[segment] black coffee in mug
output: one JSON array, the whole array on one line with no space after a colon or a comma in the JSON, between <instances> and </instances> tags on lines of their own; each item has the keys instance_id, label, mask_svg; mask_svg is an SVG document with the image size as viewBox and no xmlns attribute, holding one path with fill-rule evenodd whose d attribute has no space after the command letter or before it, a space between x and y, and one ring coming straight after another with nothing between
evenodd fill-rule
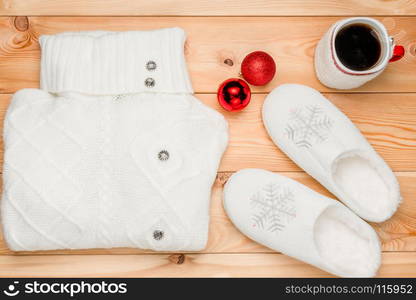
<instances>
[{"instance_id":1,"label":"black coffee in mug","mask_svg":"<svg viewBox=\"0 0 416 300\"><path fill-rule=\"evenodd\" d=\"M378 63L381 55L381 43L375 30L367 24L357 23L353 24L347 25L339 30L335 38L335 48L338 58L343 65L349 69L356 71L364 71L370 69Z\"/></svg>"}]
</instances>

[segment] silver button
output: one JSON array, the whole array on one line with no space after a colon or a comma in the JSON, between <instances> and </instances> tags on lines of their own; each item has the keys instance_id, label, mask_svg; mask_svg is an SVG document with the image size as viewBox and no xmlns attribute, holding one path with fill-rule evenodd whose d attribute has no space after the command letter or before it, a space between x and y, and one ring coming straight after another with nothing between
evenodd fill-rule
<instances>
[{"instance_id":1,"label":"silver button","mask_svg":"<svg viewBox=\"0 0 416 300\"><path fill-rule=\"evenodd\" d=\"M149 71L154 71L157 67L157 66L156 62L152 61L148 61L146 64L146 69Z\"/></svg>"},{"instance_id":2,"label":"silver button","mask_svg":"<svg viewBox=\"0 0 416 300\"><path fill-rule=\"evenodd\" d=\"M164 236L164 232L160 230L155 230L153 233L153 238L158 241L162 239Z\"/></svg>"},{"instance_id":3,"label":"silver button","mask_svg":"<svg viewBox=\"0 0 416 300\"><path fill-rule=\"evenodd\" d=\"M144 83L145 83L145 86L151 88L155 86L155 81L154 79L149 77L149 78L146 79Z\"/></svg>"},{"instance_id":4,"label":"silver button","mask_svg":"<svg viewBox=\"0 0 416 300\"><path fill-rule=\"evenodd\" d=\"M164 161L168 160L170 156L168 151L164 150L160 151L158 154L158 158L160 161Z\"/></svg>"}]
</instances>

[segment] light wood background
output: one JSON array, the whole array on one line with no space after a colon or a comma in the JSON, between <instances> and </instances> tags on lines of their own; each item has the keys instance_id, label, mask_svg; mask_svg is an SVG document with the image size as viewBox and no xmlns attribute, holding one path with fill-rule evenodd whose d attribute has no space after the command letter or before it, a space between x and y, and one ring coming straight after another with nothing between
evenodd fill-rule
<instances>
[{"instance_id":1,"label":"light wood background","mask_svg":"<svg viewBox=\"0 0 416 300\"><path fill-rule=\"evenodd\" d=\"M260 112L265 95L279 84L289 82L306 84L322 92L353 120L375 148L394 170L400 182L404 201L392 219L380 224L372 224L378 233L383 245L383 260L379 277L416 277L416 0L383 1L379 0L291 0L281 1L259 0L152 0L148 1L84 0L2 0L0 4L0 116L2 121L12 93L21 88L38 87L40 57L38 39L39 35L78 30L139 30L173 26L183 27L188 35L185 52L194 88L200 100L224 114L230 124L230 144L223 158L213 189L209 243L205 251L194 253L158 253L135 249L106 249L15 253L9 250L0 236L0 276L96 276L155 277L164 276L207 277L241 276L311 277L332 276L327 273L261 246L245 237L231 224L222 207L222 187L232 173L242 168L252 167L263 168L281 173L297 180L326 195L330 195L323 187L302 171L274 146L263 128ZM357 15L373 16L382 22L396 41L404 46L407 52L405 58L390 65L382 75L359 89L341 92L323 87L314 76L313 55L316 43L331 24L340 18ZM245 55L254 50L267 50L277 61L277 77L265 87L253 88L254 95L251 104L241 113L227 113L218 106L216 99L217 86L225 79L238 76L240 64ZM231 59L235 65L230 66L224 63L224 59Z\"/></svg>"}]
</instances>

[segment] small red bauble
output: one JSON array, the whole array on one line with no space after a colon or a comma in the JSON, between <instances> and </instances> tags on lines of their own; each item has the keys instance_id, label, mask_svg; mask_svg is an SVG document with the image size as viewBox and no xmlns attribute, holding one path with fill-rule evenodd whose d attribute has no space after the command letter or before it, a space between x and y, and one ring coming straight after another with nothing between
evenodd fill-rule
<instances>
[{"instance_id":1,"label":"small red bauble","mask_svg":"<svg viewBox=\"0 0 416 300\"><path fill-rule=\"evenodd\" d=\"M249 104L251 96L251 92L249 86L244 80L236 78L232 78L223 82L219 87L217 94L218 101L223 108L228 111L238 111L243 109Z\"/></svg>"},{"instance_id":2,"label":"small red bauble","mask_svg":"<svg viewBox=\"0 0 416 300\"><path fill-rule=\"evenodd\" d=\"M266 84L270 82L273 78L276 72L276 65L272 57L268 54L262 51L256 51L247 55L244 59L241 66L241 72L244 79L249 83L256 86L261 86Z\"/></svg>"}]
</instances>

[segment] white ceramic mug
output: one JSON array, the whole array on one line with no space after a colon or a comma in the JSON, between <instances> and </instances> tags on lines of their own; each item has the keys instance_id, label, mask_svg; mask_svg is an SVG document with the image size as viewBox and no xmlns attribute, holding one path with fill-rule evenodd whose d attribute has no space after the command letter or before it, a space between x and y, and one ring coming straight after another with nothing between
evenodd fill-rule
<instances>
[{"instance_id":1,"label":"white ceramic mug","mask_svg":"<svg viewBox=\"0 0 416 300\"><path fill-rule=\"evenodd\" d=\"M389 62L395 61L403 57L404 53L404 47L394 45L393 38L389 36L385 27L378 21L374 19L365 17L355 17L341 20L332 25L319 42L315 50L315 69L317 76L321 83L331 88L342 89L349 89L356 88L379 75L385 69ZM376 32L381 48L381 52L380 57L377 63L369 69L362 71L352 70L342 64L335 50L335 38L340 30L351 24L365 24L369 26Z\"/></svg>"}]
</instances>

